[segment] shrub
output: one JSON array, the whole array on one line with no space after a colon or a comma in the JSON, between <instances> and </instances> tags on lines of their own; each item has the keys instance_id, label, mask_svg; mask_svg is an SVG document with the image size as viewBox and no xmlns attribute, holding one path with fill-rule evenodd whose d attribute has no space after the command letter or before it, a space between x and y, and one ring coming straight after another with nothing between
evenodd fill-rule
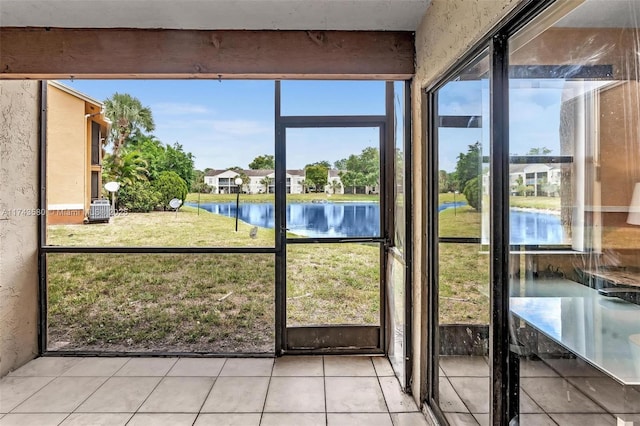
<instances>
[{"instance_id":1,"label":"shrub","mask_svg":"<svg viewBox=\"0 0 640 426\"><path fill-rule=\"evenodd\" d=\"M188 188L186 182L176 173L172 171L166 171L160 173L155 181L153 181L153 186L159 195L159 204L165 209L170 208L169 203L171 199L176 198L184 201L188 192Z\"/></svg>"},{"instance_id":2,"label":"shrub","mask_svg":"<svg viewBox=\"0 0 640 426\"><path fill-rule=\"evenodd\" d=\"M463 193L465 196L469 205L475 209L479 211L481 210L481 195L480 178L476 177L468 181L463 190Z\"/></svg>"},{"instance_id":3,"label":"shrub","mask_svg":"<svg viewBox=\"0 0 640 426\"><path fill-rule=\"evenodd\" d=\"M148 212L153 210L159 203L159 195L150 182L146 181L136 181L131 184L125 185L122 187L118 193L118 208L123 209L133 212Z\"/></svg>"}]
</instances>

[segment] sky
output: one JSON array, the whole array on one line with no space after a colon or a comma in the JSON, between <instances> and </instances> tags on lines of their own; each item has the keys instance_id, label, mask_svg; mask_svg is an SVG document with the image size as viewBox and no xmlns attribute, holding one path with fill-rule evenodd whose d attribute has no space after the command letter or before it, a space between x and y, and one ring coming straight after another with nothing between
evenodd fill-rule
<instances>
[{"instance_id":1,"label":"sky","mask_svg":"<svg viewBox=\"0 0 640 426\"><path fill-rule=\"evenodd\" d=\"M206 168L223 169L235 166L246 168L257 155L274 154L274 100L275 86L273 81L225 80L64 80L60 82L102 102L115 93L127 93L137 98L152 111L156 127L152 134L165 144L181 143L184 149L194 155L196 168L202 170ZM385 83L380 81L283 81L282 86L281 115L384 115ZM333 164L337 160L360 153L366 146L379 146L378 130L365 128L361 129L289 129L287 133L287 169L296 169L317 161L328 161Z\"/></svg>"},{"instance_id":2,"label":"sky","mask_svg":"<svg viewBox=\"0 0 640 426\"><path fill-rule=\"evenodd\" d=\"M244 168L258 155L274 154L274 81L226 80L69 80L61 82L102 102L116 92L131 94L152 110L156 126L152 133L165 144L179 143L195 156L195 168L202 170L206 168L224 169L236 166ZM592 89L593 82L569 82L559 79L527 80L510 80L510 153L523 156L532 148L546 147L552 150L551 155L560 155L559 131L562 100ZM282 86L281 115L384 115L385 83L381 81L283 81ZM443 128L439 130L439 169L453 172L459 154L477 141L481 142L484 155L489 155L489 81L484 79L471 81L453 81L445 85L438 93L439 115L483 115L482 129ZM308 164L320 161L334 162L360 152L367 146L379 146L378 130L372 128L352 129L287 129L287 169L299 169ZM398 97L395 103L401 111L402 100ZM399 92L402 84L396 83Z\"/></svg>"}]
</instances>

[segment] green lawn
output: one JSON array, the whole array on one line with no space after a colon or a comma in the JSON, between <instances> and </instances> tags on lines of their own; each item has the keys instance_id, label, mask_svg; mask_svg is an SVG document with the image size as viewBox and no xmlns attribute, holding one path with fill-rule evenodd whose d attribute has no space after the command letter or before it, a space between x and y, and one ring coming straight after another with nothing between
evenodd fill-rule
<instances>
[{"instance_id":1,"label":"green lawn","mask_svg":"<svg viewBox=\"0 0 640 426\"><path fill-rule=\"evenodd\" d=\"M200 351L238 352L271 351L273 347L274 309L274 256L267 254L161 254L151 255L113 254L51 254L47 256L48 269L49 337L51 346L70 349ZM334 324L377 324L379 320L379 245L353 244L288 245L287 254L287 318L289 325ZM248 235L253 226L240 222L239 233L234 232L235 220L184 206L179 212L160 212L131 214L115 217L110 224L86 225L57 225L48 227L48 243L52 245L99 246L257 246L274 247L274 230L259 228L255 239ZM440 255L441 323L486 323L488 319L488 257L478 245L442 244ZM481 214L466 206L440 213L441 234L451 236L479 236Z\"/></svg>"},{"instance_id":2,"label":"green lawn","mask_svg":"<svg viewBox=\"0 0 640 426\"><path fill-rule=\"evenodd\" d=\"M192 255L170 254L146 255L114 254L49 254L47 260L48 268L49 338L51 346L71 349L209 351L230 352L273 351L275 256L267 254L202 254ZM328 324L373 324L379 322L379 246L364 244L326 244L322 245L291 245L288 250L288 322L292 325ZM110 224L86 225L57 225L48 227L48 242L52 245L111 246L115 245L148 246L274 246L274 230L259 228L255 239L248 236L252 226L241 222L238 233L234 232L235 220L184 206L178 213L162 212L131 214L115 217Z\"/></svg>"}]
</instances>

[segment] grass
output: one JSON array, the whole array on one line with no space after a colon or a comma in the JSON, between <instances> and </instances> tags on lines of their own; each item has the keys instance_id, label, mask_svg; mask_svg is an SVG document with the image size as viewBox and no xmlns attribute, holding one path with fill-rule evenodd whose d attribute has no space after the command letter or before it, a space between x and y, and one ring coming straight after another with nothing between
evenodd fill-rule
<instances>
[{"instance_id":1,"label":"grass","mask_svg":"<svg viewBox=\"0 0 640 426\"><path fill-rule=\"evenodd\" d=\"M153 350L239 352L273 351L274 305L274 256L250 254L187 255L171 254L146 255L84 254L49 254L47 260L48 265L49 340L52 348L137 351ZM324 245L290 245L288 251L288 321L290 325L333 324L377 324L379 320L379 248L374 244ZM250 225L241 222L238 233L233 232L236 220L184 206L178 213L164 212L118 216L110 224L90 225L57 225L48 227L48 243L54 245L108 246L118 245L145 246L274 246L274 230L260 228L255 239L249 237Z\"/></svg>"},{"instance_id":2,"label":"grass","mask_svg":"<svg viewBox=\"0 0 640 426\"><path fill-rule=\"evenodd\" d=\"M560 211L561 207L561 197L546 197L540 196L536 197L532 196L527 197L521 196L511 196L509 199L509 203L511 207L526 208L531 209Z\"/></svg>"},{"instance_id":3,"label":"grass","mask_svg":"<svg viewBox=\"0 0 640 426\"><path fill-rule=\"evenodd\" d=\"M117 216L108 224L76 225L48 225L47 230L47 240L50 245L83 246L206 246L239 247L256 246L273 247L275 243L275 232L271 229L259 228L255 238L250 237L250 232L253 226L240 221L237 234L235 230L235 219L211 213L184 205L177 213L169 212L133 213Z\"/></svg>"},{"instance_id":4,"label":"grass","mask_svg":"<svg viewBox=\"0 0 640 426\"><path fill-rule=\"evenodd\" d=\"M49 337L52 348L137 351L154 350L178 351L257 352L273 350L274 316L274 256L257 254L137 255L82 254L48 254L49 306ZM335 244L289 245L287 251L287 320L289 325L338 324L378 324L380 311L379 287L380 273L378 244ZM90 225L57 225L48 227L48 242L53 245L98 246L274 246L274 230L259 228L255 239L248 234L252 226L240 221L238 234L234 232L235 219L184 206L178 213L158 212L117 216L110 224ZM479 245L459 244L440 244L440 323L488 323L488 257ZM481 215L467 206L443 211L440 215L440 235L472 237L479 235Z\"/></svg>"}]
</instances>

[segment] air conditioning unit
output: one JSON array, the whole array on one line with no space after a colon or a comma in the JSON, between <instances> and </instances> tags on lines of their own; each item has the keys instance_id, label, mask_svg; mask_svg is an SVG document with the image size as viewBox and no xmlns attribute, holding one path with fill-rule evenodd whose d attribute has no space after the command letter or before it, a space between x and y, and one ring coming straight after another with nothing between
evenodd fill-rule
<instances>
[{"instance_id":1,"label":"air conditioning unit","mask_svg":"<svg viewBox=\"0 0 640 426\"><path fill-rule=\"evenodd\" d=\"M111 213L111 208L109 200L105 199L100 199L92 202L90 206L89 217L89 222L109 222L110 217Z\"/></svg>"}]
</instances>

